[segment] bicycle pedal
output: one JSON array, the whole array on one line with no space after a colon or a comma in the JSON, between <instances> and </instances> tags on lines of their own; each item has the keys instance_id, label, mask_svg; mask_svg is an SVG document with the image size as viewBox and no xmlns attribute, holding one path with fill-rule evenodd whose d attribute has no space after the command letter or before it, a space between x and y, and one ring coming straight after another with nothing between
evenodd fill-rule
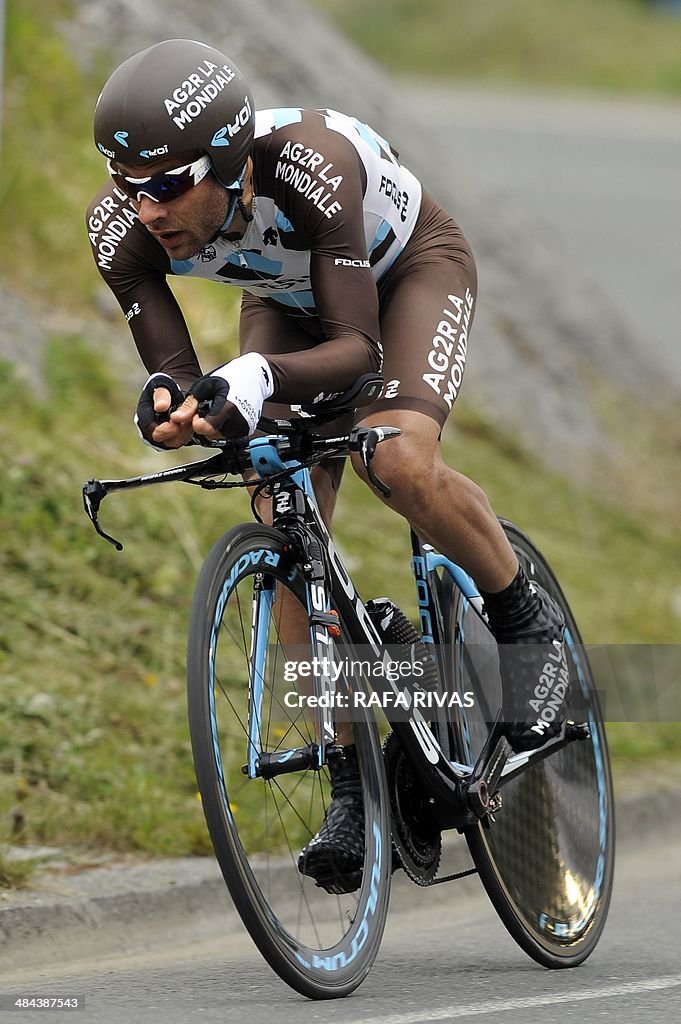
<instances>
[{"instance_id":1,"label":"bicycle pedal","mask_svg":"<svg viewBox=\"0 0 681 1024\"><path fill-rule=\"evenodd\" d=\"M591 736L591 730L588 723L577 723L570 721L566 722L565 737L569 742L576 741L583 741L589 739Z\"/></svg>"}]
</instances>

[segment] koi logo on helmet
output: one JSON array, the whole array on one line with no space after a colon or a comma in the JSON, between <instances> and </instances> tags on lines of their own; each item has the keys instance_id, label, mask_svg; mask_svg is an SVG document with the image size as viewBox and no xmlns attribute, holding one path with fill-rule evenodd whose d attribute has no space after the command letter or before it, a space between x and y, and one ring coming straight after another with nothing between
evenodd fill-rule
<instances>
[{"instance_id":1,"label":"koi logo on helmet","mask_svg":"<svg viewBox=\"0 0 681 1024\"><path fill-rule=\"evenodd\" d=\"M101 153L111 159L115 159L115 152L111 150L106 149L102 144L98 142L97 147Z\"/></svg>"},{"instance_id":2,"label":"koi logo on helmet","mask_svg":"<svg viewBox=\"0 0 681 1024\"><path fill-rule=\"evenodd\" d=\"M153 159L168 154L169 150L168 144L165 145L152 150L143 150L139 152L139 156L146 159Z\"/></svg>"},{"instance_id":3,"label":"koi logo on helmet","mask_svg":"<svg viewBox=\"0 0 681 1024\"><path fill-rule=\"evenodd\" d=\"M216 147L229 146L228 134L232 138L240 132L242 128L248 124L252 116L252 110L248 96L246 95L244 105L237 116L233 124L229 124L218 130L211 141L211 145Z\"/></svg>"}]
</instances>

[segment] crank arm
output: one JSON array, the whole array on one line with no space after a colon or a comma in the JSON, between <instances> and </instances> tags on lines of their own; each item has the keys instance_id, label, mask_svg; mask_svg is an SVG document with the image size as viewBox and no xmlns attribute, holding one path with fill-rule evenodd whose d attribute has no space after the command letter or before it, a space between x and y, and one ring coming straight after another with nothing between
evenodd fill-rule
<instances>
[{"instance_id":1,"label":"crank arm","mask_svg":"<svg viewBox=\"0 0 681 1024\"><path fill-rule=\"evenodd\" d=\"M590 738L591 732L587 723L577 723L567 720L563 725L558 735L536 750L512 754L502 772L498 785L500 789L518 775L534 765L563 749L573 742L586 740Z\"/></svg>"},{"instance_id":2,"label":"crank arm","mask_svg":"<svg viewBox=\"0 0 681 1024\"><path fill-rule=\"evenodd\" d=\"M466 787L466 794L468 806L478 818L484 818L489 812L491 808L491 803L496 794L503 772L512 754L512 749L505 736L500 735L491 751L487 745L481 756L485 754L483 762L476 765L471 781Z\"/></svg>"},{"instance_id":3,"label":"crank arm","mask_svg":"<svg viewBox=\"0 0 681 1024\"><path fill-rule=\"evenodd\" d=\"M480 818L484 818L490 811L492 802L500 789L510 781L529 768L576 741L582 741L590 738L590 730L586 723L579 724L569 721L564 724L559 735L536 750L519 753L515 753L504 736L499 734L499 720L497 720L475 766L469 785L465 787L468 807Z\"/></svg>"}]
</instances>

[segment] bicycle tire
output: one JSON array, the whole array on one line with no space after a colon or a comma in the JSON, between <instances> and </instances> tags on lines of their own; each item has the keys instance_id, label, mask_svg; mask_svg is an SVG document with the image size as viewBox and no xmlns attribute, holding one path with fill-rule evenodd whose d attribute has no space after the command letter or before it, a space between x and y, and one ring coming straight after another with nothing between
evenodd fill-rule
<instances>
[{"instance_id":1,"label":"bicycle tire","mask_svg":"<svg viewBox=\"0 0 681 1024\"><path fill-rule=\"evenodd\" d=\"M387 915L391 856L389 805L378 730L371 710L352 726L361 770L365 814L366 850L360 890L347 896L329 895L297 871L297 855L321 824L329 798L328 772L310 768L268 779L246 777L241 767L248 762L249 734L248 705L261 708L257 739L261 750L277 755L315 739L314 724L305 710L286 708L284 690L295 691L295 684L285 682L281 669L286 659L278 620L285 600L304 602L304 578L292 559L286 536L270 527L246 523L228 532L214 545L200 573L193 602L188 645L188 704L190 733L198 786L213 848L235 906L261 954L281 978L299 993L313 999L344 997L363 981L377 955ZM268 630L267 664L258 681L249 653L255 613L259 629ZM263 699L252 697L259 680Z\"/></svg>"},{"instance_id":2,"label":"bicycle tire","mask_svg":"<svg viewBox=\"0 0 681 1024\"><path fill-rule=\"evenodd\" d=\"M553 572L536 546L513 523L501 520L505 532L528 577L543 585L560 604L566 621L566 642L573 684L572 703L579 703L579 711L567 715L579 721L589 721L590 739L574 742L520 775L501 790L502 807L486 828L480 823L464 830L469 849L487 894L509 933L529 956L546 968L576 967L592 953L605 926L613 883L615 838L612 781L603 719L591 669L572 613ZM459 686L481 694L479 709L462 712L458 733L467 760L474 761L487 733L490 719L502 700L498 674L491 694L488 670L477 675L469 653L467 670L459 647L455 665ZM489 633L451 582L447 585L449 628L471 644L481 643L489 654Z\"/></svg>"}]
</instances>

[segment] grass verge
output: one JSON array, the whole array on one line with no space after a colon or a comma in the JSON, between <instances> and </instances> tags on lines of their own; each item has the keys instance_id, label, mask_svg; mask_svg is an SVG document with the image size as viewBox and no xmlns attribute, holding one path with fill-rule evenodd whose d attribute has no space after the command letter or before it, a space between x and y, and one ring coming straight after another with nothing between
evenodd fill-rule
<instances>
[{"instance_id":1,"label":"grass verge","mask_svg":"<svg viewBox=\"0 0 681 1024\"><path fill-rule=\"evenodd\" d=\"M15 859L0 847L0 889L15 889L27 887L36 869L36 864L31 861Z\"/></svg>"},{"instance_id":2,"label":"grass verge","mask_svg":"<svg viewBox=\"0 0 681 1024\"><path fill-rule=\"evenodd\" d=\"M133 474L171 461L141 448L128 424L127 396L109 382L102 359L77 338L53 340L45 363L49 389L60 396L61 415L54 417L49 400L38 406L6 377L0 395L6 414L0 437L6 459L0 471L0 527L4 540L0 561L4 581L0 637L0 842L91 848L174 855L209 852L195 783L187 730L184 689L185 632L194 580L202 558L217 535L249 515L244 494L209 494L173 485L108 498L102 513L103 527L126 542L122 555L95 536L81 511L79 489L85 478ZM668 599L669 565L681 565L681 538L618 506L575 490L462 407L445 443L448 457L487 488L499 511L522 523L547 553L564 585L588 640L666 642L680 623ZM357 570L365 598L387 592L411 614L415 613L405 526L347 473L337 520L337 539L352 572ZM680 756L681 731L674 726L613 727L610 732L615 761L630 767L643 758ZM21 418L24 427L18 435L9 428Z\"/></svg>"},{"instance_id":3,"label":"grass verge","mask_svg":"<svg viewBox=\"0 0 681 1024\"><path fill-rule=\"evenodd\" d=\"M462 0L374 0L370 5L361 0L312 0L313 4L328 15L361 48L393 72L535 86L655 93L674 95L681 93L681 18L645 0L509 0L487 0L478 4Z\"/></svg>"}]
</instances>

